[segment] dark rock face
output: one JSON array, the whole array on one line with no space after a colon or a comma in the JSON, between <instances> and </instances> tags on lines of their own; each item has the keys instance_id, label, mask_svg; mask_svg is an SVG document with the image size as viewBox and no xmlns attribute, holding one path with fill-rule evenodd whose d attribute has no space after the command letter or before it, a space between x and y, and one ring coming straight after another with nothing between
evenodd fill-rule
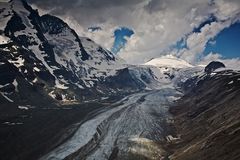
<instances>
[{"instance_id":1,"label":"dark rock face","mask_svg":"<svg viewBox=\"0 0 240 160\"><path fill-rule=\"evenodd\" d=\"M115 76L109 77L106 79L106 83L107 83L109 87L114 88L122 89L126 88L134 90L135 89L143 89L145 86L141 81L133 77L130 73L128 68L124 68L124 69L119 70L117 74Z\"/></svg>"},{"instance_id":2,"label":"dark rock face","mask_svg":"<svg viewBox=\"0 0 240 160\"><path fill-rule=\"evenodd\" d=\"M8 23L5 29L5 35L10 36L12 37L14 33L15 32L20 31L25 29L26 27L22 22L21 18L14 12L14 14Z\"/></svg>"},{"instance_id":3,"label":"dark rock face","mask_svg":"<svg viewBox=\"0 0 240 160\"><path fill-rule=\"evenodd\" d=\"M89 39L83 44L84 38L81 37L61 19L47 14L47 15L40 16L37 10L32 9L25 0L15 0L5 4L9 9L8 14L9 20L8 18L5 25L1 30L0 34L10 39L11 42L4 44L0 44L0 70L5 70L1 73L0 81L0 85L6 85L13 82L16 78L22 79L17 85L22 86L23 81L36 89L35 84L41 84L45 90L45 96L49 97L49 93L54 90L58 89L59 84L64 84L70 92L66 94L67 95L74 92L76 100L82 101L83 99L92 98L94 99L107 93L108 95L110 89L104 85L96 89L96 84L107 76L107 70L100 71L105 77L94 77L94 74L97 74L98 70L98 65L102 64L106 66L109 64L113 65L121 62L113 54L95 43ZM5 9L0 7L1 13L5 15L7 13L2 13ZM95 82L91 81L91 77L95 79ZM22 96L21 92L16 93ZM127 93L128 89L123 91ZM9 96L14 100L11 94ZM105 93L101 92L106 89ZM84 78L88 79L85 82ZM58 101L62 100L56 99Z\"/></svg>"},{"instance_id":4,"label":"dark rock face","mask_svg":"<svg viewBox=\"0 0 240 160\"><path fill-rule=\"evenodd\" d=\"M69 30L70 34L72 34L72 37L74 37L74 39L78 44L80 48L81 54L81 59L84 61L90 59L90 55L87 53L83 47L81 42L78 36L75 31L68 26L64 21L56 17L52 16L48 14L41 16L40 21L41 25L41 29L43 33L47 33L51 35L55 35L64 33L67 30ZM78 51L76 54L80 54Z\"/></svg>"},{"instance_id":5,"label":"dark rock face","mask_svg":"<svg viewBox=\"0 0 240 160\"><path fill-rule=\"evenodd\" d=\"M96 59L100 62L104 63L108 62L114 65L119 59L115 58L113 54L90 40L91 44L83 46L82 38L62 20L56 17L49 15L40 16L37 11L32 9L25 0L14 0L4 3L7 7L0 5L0 18L8 17L5 25L1 23L0 35L10 40L0 45L0 147L1 145L0 155L1 159L11 160L22 159L27 160L38 159L43 154L59 143L63 141L62 136L66 137L70 135L74 132L74 125L84 119L90 113L104 105L100 104L101 96L106 95L112 96L109 101L119 99L121 96L117 94L113 95L111 91L115 89L103 85L97 89L95 85L88 87L84 80L84 76L92 76L91 70L98 71L94 63ZM97 99L99 102L85 104L92 99ZM128 90L122 90L123 94L128 94ZM67 89L62 88L63 83ZM105 87L106 92L102 92ZM90 77L89 81L93 83ZM100 79L95 78L97 82Z\"/></svg>"},{"instance_id":6,"label":"dark rock face","mask_svg":"<svg viewBox=\"0 0 240 160\"><path fill-rule=\"evenodd\" d=\"M222 62L214 61L212 62L210 62L205 68L205 72L209 74L215 70L219 68L225 68L225 66Z\"/></svg>"},{"instance_id":7,"label":"dark rock face","mask_svg":"<svg viewBox=\"0 0 240 160\"><path fill-rule=\"evenodd\" d=\"M214 160L218 159L225 160L237 160L240 156L240 149L239 151L240 143L240 114L239 116L240 108L239 106L240 102L240 72L228 70L230 71L225 71L217 72L214 76L208 75L188 91L181 100L180 99L176 105L170 109L175 118L175 124L177 132L180 136L180 139L173 143L170 148L175 148L174 153L171 157L175 160L193 160L197 159L206 160Z\"/></svg>"}]
</instances>

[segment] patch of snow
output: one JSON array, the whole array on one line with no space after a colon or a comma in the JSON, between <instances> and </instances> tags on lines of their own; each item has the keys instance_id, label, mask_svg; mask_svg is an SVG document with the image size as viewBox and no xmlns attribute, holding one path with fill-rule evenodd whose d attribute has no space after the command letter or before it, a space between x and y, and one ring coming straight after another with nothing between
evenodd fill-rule
<instances>
[{"instance_id":1,"label":"patch of snow","mask_svg":"<svg viewBox=\"0 0 240 160\"><path fill-rule=\"evenodd\" d=\"M77 83L74 84L77 85L80 89L84 89L85 88L81 85Z\"/></svg>"},{"instance_id":2,"label":"patch of snow","mask_svg":"<svg viewBox=\"0 0 240 160\"><path fill-rule=\"evenodd\" d=\"M76 56L77 51L79 54L81 50L77 41L75 40L76 38L72 33L70 29L68 28L64 28L64 30L56 35L54 34L50 34L46 33L44 34L45 36L48 40L54 47L53 50L54 50L56 62L65 67L66 69L67 67L67 63L65 62L69 62L71 61L73 62L75 66L77 66L81 60L80 57Z\"/></svg>"},{"instance_id":3,"label":"patch of snow","mask_svg":"<svg viewBox=\"0 0 240 160\"><path fill-rule=\"evenodd\" d=\"M14 65L18 68L24 65L25 60L21 57L18 57L17 60L8 60L8 62L13 64Z\"/></svg>"},{"instance_id":4,"label":"patch of snow","mask_svg":"<svg viewBox=\"0 0 240 160\"><path fill-rule=\"evenodd\" d=\"M29 108L25 106L18 106L19 109L24 110L29 110Z\"/></svg>"},{"instance_id":5,"label":"patch of snow","mask_svg":"<svg viewBox=\"0 0 240 160\"><path fill-rule=\"evenodd\" d=\"M76 99L74 95L73 99L67 99L67 96L63 94L62 95L62 101L65 102L72 102L76 101Z\"/></svg>"},{"instance_id":6,"label":"patch of snow","mask_svg":"<svg viewBox=\"0 0 240 160\"><path fill-rule=\"evenodd\" d=\"M213 76L217 74L217 73L212 72L210 75Z\"/></svg>"},{"instance_id":7,"label":"patch of snow","mask_svg":"<svg viewBox=\"0 0 240 160\"><path fill-rule=\"evenodd\" d=\"M1 35L0 36L0 44L7 44L10 40L8 37Z\"/></svg>"},{"instance_id":8,"label":"patch of snow","mask_svg":"<svg viewBox=\"0 0 240 160\"><path fill-rule=\"evenodd\" d=\"M11 47L15 50L19 49L18 48L18 46L14 45Z\"/></svg>"},{"instance_id":9,"label":"patch of snow","mask_svg":"<svg viewBox=\"0 0 240 160\"><path fill-rule=\"evenodd\" d=\"M97 99L91 99L93 100L88 100L82 101L85 103L95 102L99 100Z\"/></svg>"},{"instance_id":10,"label":"patch of snow","mask_svg":"<svg viewBox=\"0 0 240 160\"><path fill-rule=\"evenodd\" d=\"M86 87L91 88L92 87L91 83L88 83L90 82L85 80L83 81Z\"/></svg>"},{"instance_id":11,"label":"patch of snow","mask_svg":"<svg viewBox=\"0 0 240 160\"><path fill-rule=\"evenodd\" d=\"M55 67L54 69L53 67L48 65L44 58L44 57L43 53L39 50L38 46L33 47L32 45L32 49L38 59L41 60L41 61L43 64L48 70L51 74L53 77L54 75L55 81L55 87L59 88L60 89L67 89L69 88L63 85L65 84L60 84L60 83L57 77L55 76L54 71ZM38 69L35 71L40 71L37 67L34 69Z\"/></svg>"},{"instance_id":12,"label":"patch of snow","mask_svg":"<svg viewBox=\"0 0 240 160\"><path fill-rule=\"evenodd\" d=\"M10 102L11 102L11 103L15 101L12 100L3 93L0 92L1 95Z\"/></svg>"},{"instance_id":13,"label":"patch of snow","mask_svg":"<svg viewBox=\"0 0 240 160\"><path fill-rule=\"evenodd\" d=\"M151 140L150 139L137 137L132 137L134 138L130 138L129 140L135 142L136 142L140 143L138 142L142 143L146 142L144 143L148 142L146 143L151 142L155 142Z\"/></svg>"},{"instance_id":14,"label":"patch of snow","mask_svg":"<svg viewBox=\"0 0 240 160\"><path fill-rule=\"evenodd\" d=\"M5 51L10 51L9 48L6 47L1 50Z\"/></svg>"},{"instance_id":15,"label":"patch of snow","mask_svg":"<svg viewBox=\"0 0 240 160\"><path fill-rule=\"evenodd\" d=\"M146 87L145 90L150 90L148 91L152 90L154 90L148 87Z\"/></svg>"},{"instance_id":16,"label":"patch of snow","mask_svg":"<svg viewBox=\"0 0 240 160\"><path fill-rule=\"evenodd\" d=\"M54 99L56 98L56 94L55 96L54 91L51 91L48 95Z\"/></svg>"},{"instance_id":17,"label":"patch of snow","mask_svg":"<svg viewBox=\"0 0 240 160\"><path fill-rule=\"evenodd\" d=\"M5 122L2 124L11 126L16 125L22 125L24 123L18 122L14 123L16 122Z\"/></svg>"},{"instance_id":18,"label":"patch of snow","mask_svg":"<svg viewBox=\"0 0 240 160\"><path fill-rule=\"evenodd\" d=\"M227 84L233 84L234 82L235 81L231 81Z\"/></svg>"},{"instance_id":19,"label":"patch of snow","mask_svg":"<svg viewBox=\"0 0 240 160\"><path fill-rule=\"evenodd\" d=\"M182 97L171 96L166 97L169 99L167 100L174 101L175 101L181 98Z\"/></svg>"},{"instance_id":20,"label":"patch of snow","mask_svg":"<svg viewBox=\"0 0 240 160\"><path fill-rule=\"evenodd\" d=\"M87 53L89 53L92 58L84 62L87 66L87 68L95 68L90 70L90 74L86 76L90 77L88 78L97 77L115 75L117 70L126 67L125 64L126 62L120 58L116 55L114 55L109 51L103 48L99 45L92 41L89 41L89 39L84 37L80 37L82 44ZM107 59L109 58L113 58L116 60Z\"/></svg>"},{"instance_id":21,"label":"patch of snow","mask_svg":"<svg viewBox=\"0 0 240 160\"><path fill-rule=\"evenodd\" d=\"M73 99L67 99L67 95L66 94L62 94L60 95L62 99L61 101L64 102L71 102L76 101L76 99L74 95ZM51 91L48 95L52 97L54 99L56 99L56 93L55 95L54 91Z\"/></svg>"},{"instance_id":22,"label":"patch of snow","mask_svg":"<svg viewBox=\"0 0 240 160\"><path fill-rule=\"evenodd\" d=\"M170 142L175 141L181 139L178 137L173 137L172 135L168 135L166 138L168 142Z\"/></svg>"},{"instance_id":23,"label":"patch of snow","mask_svg":"<svg viewBox=\"0 0 240 160\"><path fill-rule=\"evenodd\" d=\"M199 64L198 67L202 67L204 68L208 65L204 64Z\"/></svg>"},{"instance_id":24,"label":"patch of snow","mask_svg":"<svg viewBox=\"0 0 240 160\"><path fill-rule=\"evenodd\" d=\"M15 86L15 91L18 92L18 83L16 79L15 78L12 84Z\"/></svg>"},{"instance_id":25,"label":"patch of snow","mask_svg":"<svg viewBox=\"0 0 240 160\"><path fill-rule=\"evenodd\" d=\"M101 97L101 100L105 100L109 98L110 97Z\"/></svg>"},{"instance_id":26,"label":"patch of snow","mask_svg":"<svg viewBox=\"0 0 240 160\"><path fill-rule=\"evenodd\" d=\"M158 67L163 67L178 68L182 68L193 67L192 65L187 62L183 60L178 58L171 55L165 55L167 56L163 56L159 58L155 58L151 60L144 64L145 65L150 65Z\"/></svg>"},{"instance_id":27,"label":"patch of snow","mask_svg":"<svg viewBox=\"0 0 240 160\"><path fill-rule=\"evenodd\" d=\"M32 68L37 72L40 72L40 69L36 67Z\"/></svg>"},{"instance_id":28,"label":"patch of snow","mask_svg":"<svg viewBox=\"0 0 240 160\"><path fill-rule=\"evenodd\" d=\"M7 84L1 85L0 84L0 88L2 88L10 84L8 82Z\"/></svg>"},{"instance_id":29,"label":"patch of snow","mask_svg":"<svg viewBox=\"0 0 240 160\"><path fill-rule=\"evenodd\" d=\"M31 82L36 83L37 82L37 78L36 78Z\"/></svg>"},{"instance_id":30,"label":"patch of snow","mask_svg":"<svg viewBox=\"0 0 240 160\"><path fill-rule=\"evenodd\" d=\"M145 89L148 90L157 89L161 88L162 85L170 84L171 82L171 80L167 78L164 78L165 76L159 68L153 66L149 66L141 65L139 66L129 66L128 68L130 75L136 79L140 80L146 87Z\"/></svg>"},{"instance_id":31,"label":"patch of snow","mask_svg":"<svg viewBox=\"0 0 240 160\"><path fill-rule=\"evenodd\" d=\"M229 70L229 68L225 68L221 67L223 68L219 68L215 70L213 71L215 72L219 72L227 70Z\"/></svg>"},{"instance_id":32,"label":"patch of snow","mask_svg":"<svg viewBox=\"0 0 240 160\"><path fill-rule=\"evenodd\" d=\"M70 88L64 85L65 84L60 84L58 80L55 80L56 85L55 86L56 88L63 89L64 90Z\"/></svg>"}]
</instances>

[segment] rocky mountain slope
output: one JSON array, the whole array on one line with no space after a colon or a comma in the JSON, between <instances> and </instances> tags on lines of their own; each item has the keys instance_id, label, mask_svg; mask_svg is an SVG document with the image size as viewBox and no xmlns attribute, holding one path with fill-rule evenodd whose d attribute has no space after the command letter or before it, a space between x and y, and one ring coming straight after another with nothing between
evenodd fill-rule
<instances>
[{"instance_id":1,"label":"rocky mountain slope","mask_svg":"<svg viewBox=\"0 0 240 160\"><path fill-rule=\"evenodd\" d=\"M87 38L81 37L62 20L56 17L49 15L44 15L40 16L37 11L32 9L24 0L14 0L7 2L0 2L0 105L0 145L5 147L0 152L0 156L5 159L35 159L60 144L76 130L81 121L98 113L100 109L106 108L110 104L120 99L124 96L132 93L159 88L164 85L168 85L172 86L172 76L166 71L160 70L156 67L143 65L139 66L126 65L125 62L115 55Z\"/></svg>"},{"instance_id":2,"label":"rocky mountain slope","mask_svg":"<svg viewBox=\"0 0 240 160\"><path fill-rule=\"evenodd\" d=\"M185 86L185 95L177 102L175 106L170 109L170 111L174 116L175 125L177 130L178 139L171 142L169 146L173 152L169 159L180 160L191 160L195 159L208 160L214 160L218 159L225 160L236 160L240 158L240 152L239 147L240 143L240 119L239 114L240 110L239 106L240 102L240 71L226 70L213 71L216 69L214 65L212 69L212 73L207 73L188 80ZM219 67L223 67L217 63ZM211 65L217 62L212 62Z\"/></svg>"},{"instance_id":3,"label":"rocky mountain slope","mask_svg":"<svg viewBox=\"0 0 240 160\"><path fill-rule=\"evenodd\" d=\"M96 89L92 92L90 88L94 88L93 86L108 74L116 73L114 69L124 62L110 52L86 38L80 38L75 31L59 18L49 15L40 16L37 11L33 10L25 1L14 0L9 2L1 2L1 37L8 40L1 44L1 66L6 72L11 71L12 74L1 72L6 79L1 81L1 85L10 85L14 87L13 82L18 83L19 86L25 85L42 88L44 94L49 95L54 99L65 101L83 100L87 94L97 92ZM11 99L11 95L9 95L9 100Z\"/></svg>"},{"instance_id":4,"label":"rocky mountain slope","mask_svg":"<svg viewBox=\"0 0 240 160\"><path fill-rule=\"evenodd\" d=\"M201 159L205 160L226 159L239 159L239 128L239 106L240 72L224 69L224 64L217 62L212 62L205 68L194 66L178 58L171 56L165 56L153 59L142 65L128 65L120 58L86 37L81 37L61 19L51 15L41 15L23 0L13 0L11 1L0 2L0 146L4 146L0 150L0 159L11 160L53 159L150 159L163 159L190 160Z\"/></svg>"},{"instance_id":5,"label":"rocky mountain slope","mask_svg":"<svg viewBox=\"0 0 240 160\"><path fill-rule=\"evenodd\" d=\"M32 102L34 97L25 93L31 93L34 89L36 96L44 97L50 101L61 104L72 103L78 103L90 99L98 99L104 96L111 96L117 94L126 94L146 88L152 82L156 84L158 80L153 76L151 69L144 67L139 70L138 67L130 67L121 59L107 50L98 45L88 38L81 37L63 21L56 17L49 15L44 15L40 16L37 11L32 9L24 0L15 0L8 2L1 2L0 23L1 21L0 32L0 69L2 70L0 80L1 90L5 91L0 93L8 102L23 103L23 101ZM124 74L126 79L120 80L125 83L114 83Z\"/></svg>"}]
</instances>

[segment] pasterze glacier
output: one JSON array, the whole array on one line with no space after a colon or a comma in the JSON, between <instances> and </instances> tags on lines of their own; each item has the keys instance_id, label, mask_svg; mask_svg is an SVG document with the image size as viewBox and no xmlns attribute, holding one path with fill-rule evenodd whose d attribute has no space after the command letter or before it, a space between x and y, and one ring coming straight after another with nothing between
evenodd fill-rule
<instances>
[{"instance_id":1,"label":"pasterze glacier","mask_svg":"<svg viewBox=\"0 0 240 160\"><path fill-rule=\"evenodd\" d=\"M40 0L0 0L0 160L7 160L236 160L240 159L240 40L240 2L236 0L204 0L200 1L194 0L141 0L123 1L109 0L62 0L56 1Z\"/></svg>"}]
</instances>

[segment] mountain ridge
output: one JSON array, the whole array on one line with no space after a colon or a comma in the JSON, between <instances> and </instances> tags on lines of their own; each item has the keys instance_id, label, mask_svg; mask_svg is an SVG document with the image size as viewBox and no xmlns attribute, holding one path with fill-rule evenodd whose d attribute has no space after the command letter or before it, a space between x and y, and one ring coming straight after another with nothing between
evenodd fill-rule
<instances>
[{"instance_id":1,"label":"mountain ridge","mask_svg":"<svg viewBox=\"0 0 240 160\"><path fill-rule=\"evenodd\" d=\"M220 150L228 150L224 159L230 159L231 154L238 153L236 149L232 151L220 146L227 144L232 150L231 145L238 145L239 121L233 118L239 116L237 111L239 102L238 98L240 79L239 71L224 69L217 69L220 65L207 66L204 72L204 67L194 66L180 59L170 55L154 59L142 65L131 65L90 39L79 35L61 19L48 14L40 16L25 0L14 0L7 2L0 2L0 146L5 146L0 149L0 159L18 160L22 159L26 160L39 159L93 159L171 159L176 160L189 159L208 159L213 157L222 158L210 147L213 145ZM225 133L229 133L228 138L229 142L220 139ZM231 142L232 137L236 142ZM228 101L232 106L228 107ZM215 155L211 156L213 150Z\"/></svg>"}]
</instances>

